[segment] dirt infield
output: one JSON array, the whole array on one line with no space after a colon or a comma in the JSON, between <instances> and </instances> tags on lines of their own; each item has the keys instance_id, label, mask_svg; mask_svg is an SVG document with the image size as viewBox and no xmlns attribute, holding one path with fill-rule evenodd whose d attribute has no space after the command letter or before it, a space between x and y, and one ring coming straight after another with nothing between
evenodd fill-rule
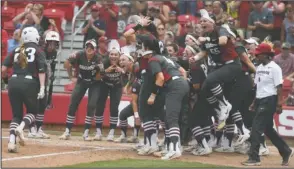
<instances>
[{"instance_id":1,"label":"dirt infield","mask_svg":"<svg viewBox=\"0 0 294 169\"><path fill-rule=\"evenodd\" d=\"M14 154L8 153L7 150L7 144L8 140L7 130L2 130L2 167L59 167L67 165L72 165L81 163L85 163L97 161L114 160L126 158L139 159L156 159L156 157L146 157L138 156L131 148L135 144L124 144L112 143L104 141L98 142L84 142L81 137L72 137L72 139L67 141L58 140L58 137L53 135L50 140L28 139L24 147L19 147L19 152ZM185 153L179 160L193 162L199 162L207 164L221 165L226 166L241 167L240 162L247 159L247 157L243 155L232 153L214 153L207 157L196 157ZM281 159L276 149L270 146L271 154L272 155L262 158L262 167L280 167ZM290 167L294 167L294 160L290 162Z\"/></svg>"}]
</instances>

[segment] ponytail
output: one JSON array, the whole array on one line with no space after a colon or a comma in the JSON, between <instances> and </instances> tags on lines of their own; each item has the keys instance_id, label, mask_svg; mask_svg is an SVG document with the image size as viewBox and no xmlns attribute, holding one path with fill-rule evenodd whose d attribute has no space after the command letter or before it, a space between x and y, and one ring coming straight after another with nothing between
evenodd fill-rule
<instances>
[{"instance_id":1,"label":"ponytail","mask_svg":"<svg viewBox=\"0 0 294 169\"><path fill-rule=\"evenodd\" d=\"M18 63L22 69L26 68L28 64L27 57L25 53L25 49L24 44L21 44L20 48L20 52L18 58Z\"/></svg>"}]
</instances>

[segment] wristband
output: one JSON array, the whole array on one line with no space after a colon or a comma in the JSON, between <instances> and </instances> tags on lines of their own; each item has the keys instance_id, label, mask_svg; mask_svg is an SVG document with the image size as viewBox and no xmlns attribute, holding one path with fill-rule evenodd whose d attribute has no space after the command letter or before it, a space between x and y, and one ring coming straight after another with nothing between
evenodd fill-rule
<instances>
[{"instance_id":1,"label":"wristband","mask_svg":"<svg viewBox=\"0 0 294 169\"><path fill-rule=\"evenodd\" d=\"M135 32L144 27L140 24L138 24L134 27L133 28Z\"/></svg>"},{"instance_id":2,"label":"wristband","mask_svg":"<svg viewBox=\"0 0 294 169\"><path fill-rule=\"evenodd\" d=\"M134 116L135 118L139 118L138 112L134 112Z\"/></svg>"},{"instance_id":3,"label":"wristband","mask_svg":"<svg viewBox=\"0 0 294 169\"><path fill-rule=\"evenodd\" d=\"M40 88L40 92L42 90L45 90L45 86L41 86Z\"/></svg>"},{"instance_id":4,"label":"wristband","mask_svg":"<svg viewBox=\"0 0 294 169\"><path fill-rule=\"evenodd\" d=\"M155 84L154 86L153 84L152 93L156 95L156 93L157 95L162 87Z\"/></svg>"}]
</instances>

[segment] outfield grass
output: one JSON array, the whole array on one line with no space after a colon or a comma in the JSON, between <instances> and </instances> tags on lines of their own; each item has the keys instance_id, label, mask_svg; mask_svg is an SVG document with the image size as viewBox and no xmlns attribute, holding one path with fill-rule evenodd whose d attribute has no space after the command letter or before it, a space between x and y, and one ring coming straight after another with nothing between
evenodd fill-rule
<instances>
[{"instance_id":1,"label":"outfield grass","mask_svg":"<svg viewBox=\"0 0 294 169\"><path fill-rule=\"evenodd\" d=\"M131 159L119 159L121 160L105 161L100 161L88 163L83 163L75 165L68 166L64 166L64 167L77 168L99 168L99 167L103 168L107 167L112 168L118 167L123 168L129 167L127 168L143 168L145 167L156 168L203 168L209 167L210 168L215 168L219 167L224 168L231 168L229 167L219 166L194 162L171 161L155 160L151 160Z\"/></svg>"}]
</instances>

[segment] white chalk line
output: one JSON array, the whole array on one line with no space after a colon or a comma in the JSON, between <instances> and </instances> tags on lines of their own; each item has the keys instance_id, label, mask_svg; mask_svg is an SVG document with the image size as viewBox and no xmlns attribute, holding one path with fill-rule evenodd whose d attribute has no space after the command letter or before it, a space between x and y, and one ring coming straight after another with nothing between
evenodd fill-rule
<instances>
[{"instance_id":1,"label":"white chalk line","mask_svg":"<svg viewBox=\"0 0 294 169\"><path fill-rule=\"evenodd\" d=\"M38 155L24 156L19 157L7 158L2 159L2 162L9 161L21 160L26 159L39 158L44 157L55 156L59 155L74 154L78 154L86 152L99 151L104 149L94 149L92 150L82 150L78 151L62 152L56 153L42 154Z\"/></svg>"}]
</instances>

